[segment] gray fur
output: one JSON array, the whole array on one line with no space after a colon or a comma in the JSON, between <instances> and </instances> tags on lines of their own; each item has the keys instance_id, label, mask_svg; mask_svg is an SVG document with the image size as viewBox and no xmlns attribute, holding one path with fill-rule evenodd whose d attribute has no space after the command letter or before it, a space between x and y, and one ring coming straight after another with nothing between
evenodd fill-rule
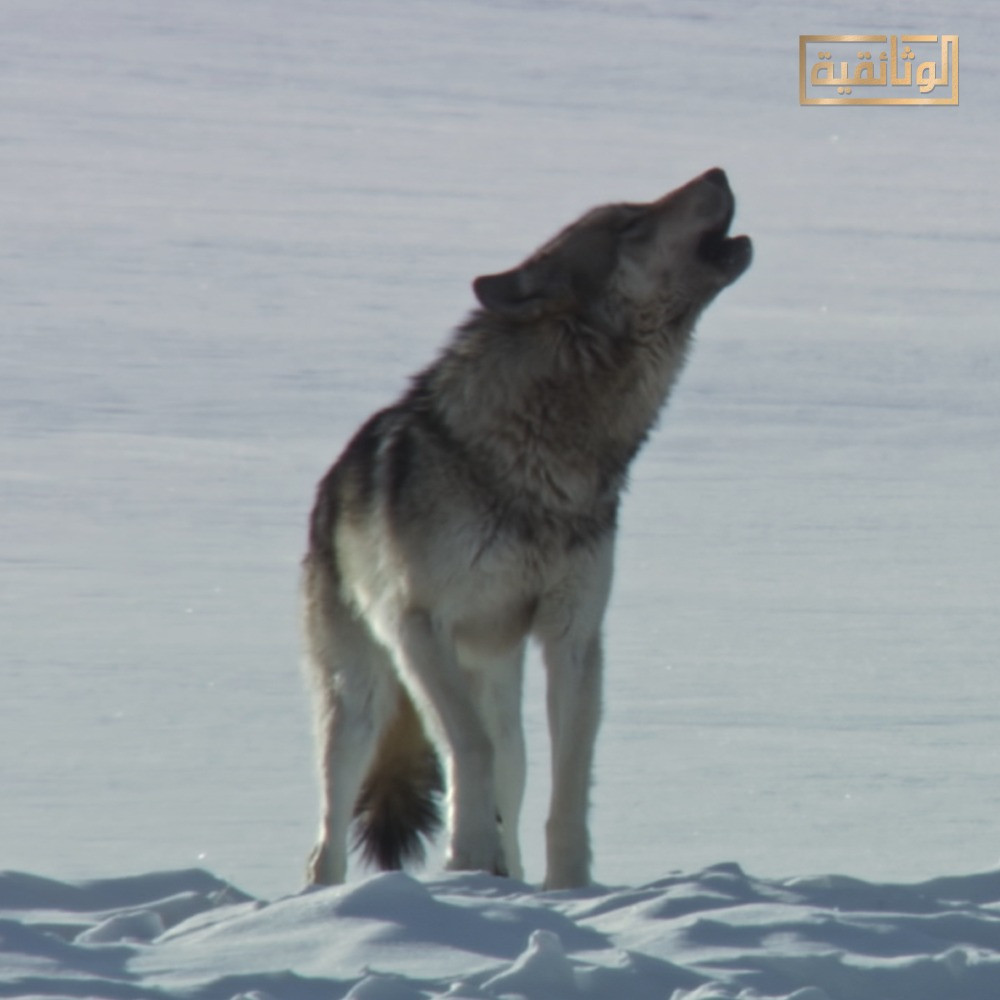
<instances>
[{"instance_id":1,"label":"gray fur","mask_svg":"<svg viewBox=\"0 0 1000 1000\"><path fill-rule=\"evenodd\" d=\"M520 710L524 646L530 636L540 642L547 671L552 780L545 884L552 888L585 884L590 872L587 801L601 698L601 623L609 591L618 503L630 463L649 433L683 365L697 315L751 260L750 240L726 235L735 205L723 171L713 170L650 204L618 204L595 209L557 235L516 269L478 278L473 287L480 304L400 400L367 421L318 487L305 566L306 632L316 702L323 793L321 832L307 872L312 882L342 882L346 872L348 826L356 815L356 838L369 859L391 868L420 855L420 837L435 832L443 762L449 867L523 876L516 831L526 773Z\"/></svg>"}]
</instances>

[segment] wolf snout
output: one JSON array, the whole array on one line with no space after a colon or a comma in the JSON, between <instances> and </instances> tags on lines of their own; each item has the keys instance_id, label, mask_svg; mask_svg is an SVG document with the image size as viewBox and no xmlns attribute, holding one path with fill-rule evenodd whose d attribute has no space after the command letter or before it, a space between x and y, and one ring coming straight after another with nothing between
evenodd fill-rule
<instances>
[{"instance_id":1,"label":"wolf snout","mask_svg":"<svg viewBox=\"0 0 1000 1000\"><path fill-rule=\"evenodd\" d=\"M705 172L702 176L701 180L721 188L729 189L728 179L725 172L722 168L715 167Z\"/></svg>"},{"instance_id":2,"label":"wolf snout","mask_svg":"<svg viewBox=\"0 0 1000 1000\"><path fill-rule=\"evenodd\" d=\"M714 220L731 217L735 207L735 199L724 170L720 168L711 168L692 183L697 213Z\"/></svg>"},{"instance_id":3,"label":"wolf snout","mask_svg":"<svg viewBox=\"0 0 1000 1000\"><path fill-rule=\"evenodd\" d=\"M715 266L720 276L728 283L736 279L750 264L752 257L752 243L746 235L730 237L729 232L735 211L735 199L724 170L717 167L707 171L695 181L699 204L695 211L701 218L705 227L697 245L697 254L705 262Z\"/></svg>"}]
</instances>

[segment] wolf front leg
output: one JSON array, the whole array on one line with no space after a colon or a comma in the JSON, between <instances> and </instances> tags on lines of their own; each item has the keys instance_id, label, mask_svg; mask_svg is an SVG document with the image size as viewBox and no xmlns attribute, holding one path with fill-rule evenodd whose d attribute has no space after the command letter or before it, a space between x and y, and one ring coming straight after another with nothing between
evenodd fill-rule
<instances>
[{"instance_id":1,"label":"wolf front leg","mask_svg":"<svg viewBox=\"0 0 1000 1000\"><path fill-rule=\"evenodd\" d=\"M587 885L590 879L591 850L587 819L595 745L601 710L602 654L600 634L595 634L578 644L558 644L546 648L545 658L548 675L547 706L551 745L552 786L550 808L546 828L546 868L545 889L557 889Z\"/></svg>"},{"instance_id":2,"label":"wolf front leg","mask_svg":"<svg viewBox=\"0 0 1000 1000\"><path fill-rule=\"evenodd\" d=\"M609 538L595 549L579 554L567 583L557 589L541 610L538 631L547 673L547 710L550 733L552 786L549 815L546 827L546 889L582 886L589 882L591 854L587 818L595 745L601 712L603 656L600 628L611 585L614 540Z\"/></svg>"}]
</instances>

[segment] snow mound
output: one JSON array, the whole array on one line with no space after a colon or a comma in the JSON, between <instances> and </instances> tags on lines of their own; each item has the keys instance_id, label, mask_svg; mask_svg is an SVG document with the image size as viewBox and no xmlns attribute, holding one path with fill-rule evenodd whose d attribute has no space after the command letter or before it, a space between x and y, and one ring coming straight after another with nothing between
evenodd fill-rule
<instances>
[{"instance_id":1,"label":"snow mound","mask_svg":"<svg viewBox=\"0 0 1000 1000\"><path fill-rule=\"evenodd\" d=\"M887 1000L995 1000L1000 993L1000 871L906 885L870 883L842 876L765 880L751 877L731 863L692 874L676 874L641 887L541 892L519 882L478 874L456 874L418 880L402 873L385 873L342 887L309 890L271 902L257 901L204 871L180 871L70 884L19 873L0 874L0 996L131 998L209 998L251 1000L426 1000L433 997L454 1000L604 1000Z\"/></svg>"}]
</instances>

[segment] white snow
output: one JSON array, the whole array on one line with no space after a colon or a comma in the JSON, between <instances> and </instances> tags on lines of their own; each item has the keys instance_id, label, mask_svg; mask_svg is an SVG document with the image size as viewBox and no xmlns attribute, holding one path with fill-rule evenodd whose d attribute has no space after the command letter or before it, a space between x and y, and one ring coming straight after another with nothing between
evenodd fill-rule
<instances>
[{"instance_id":1,"label":"white snow","mask_svg":"<svg viewBox=\"0 0 1000 1000\"><path fill-rule=\"evenodd\" d=\"M820 3L401 0L204 0L144 5L121 0L5 0L0 112L0 652L0 867L27 872L0 880L0 995L128 997L602 997L993 1000L1000 994L996 813L1000 734L995 650L1000 646L1000 364L997 360L1000 113L996 5ZM586 207L607 200L653 198L714 164L726 167L738 199L736 227L755 238L754 268L711 307L662 427L639 458L625 505L608 633L608 689L593 798L596 889L557 896L478 876L353 874L344 889L299 892L316 813L308 713L298 672L297 567L313 485L359 421L395 396L471 305L470 279L511 265ZM958 33L962 100L958 108L799 108L797 35L821 33ZM540 879L547 762L539 670L528 689L529 795L521 832L529 879Z\"/></svg>"},{"instance_id":2,"label":"white snow","mask_svg":"<svg viewBox=\"0 0 1000 1000\"><path fill-rule=\"evenodd\" d=\"M760 881L733 864L721 864L693 874L674 875L637 888L605 888L549 893L482 874L458 874L419 881L404 873L381 873L343 887L311 890L264 905L202 871L192 870L67 885L17 873L0 877L0 938L6 947L0 970L0 996L318 998L349 997L353 1000L422 1000L429 997L558 999L627 997L631 1000L726 1000L781 997L785 1000L984 1000L995 997L1000 974L1000 873L939 879L916 885L874 884L839 876Z\"/></svg>"}]
</instances>

